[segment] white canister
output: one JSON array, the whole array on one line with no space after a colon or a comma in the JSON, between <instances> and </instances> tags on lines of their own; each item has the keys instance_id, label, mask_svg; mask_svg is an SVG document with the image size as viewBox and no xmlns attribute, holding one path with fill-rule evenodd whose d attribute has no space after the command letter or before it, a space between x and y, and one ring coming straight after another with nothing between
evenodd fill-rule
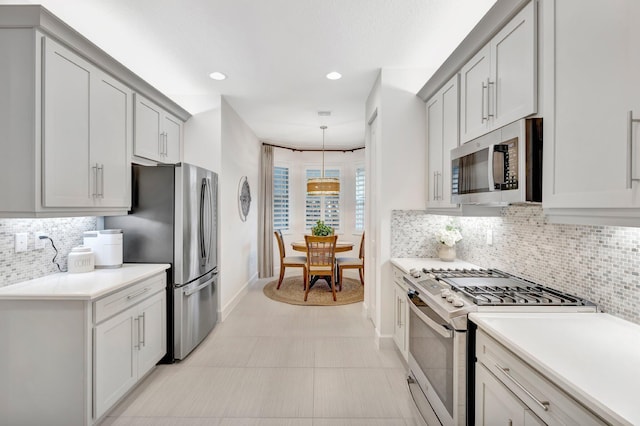
<instances>
[{"instance_id":1,"label":"white canister","mask_svg":"<svg viewBox=\"0 0 640 426\"><path fill-rule=\"evenodd\" d=\"M68 256L68 273L74 273L89 272L94 270L95 259L94 258L94 254L90 247L82 246L77 246L72 249Z\"/></svg>"}]
</instances>

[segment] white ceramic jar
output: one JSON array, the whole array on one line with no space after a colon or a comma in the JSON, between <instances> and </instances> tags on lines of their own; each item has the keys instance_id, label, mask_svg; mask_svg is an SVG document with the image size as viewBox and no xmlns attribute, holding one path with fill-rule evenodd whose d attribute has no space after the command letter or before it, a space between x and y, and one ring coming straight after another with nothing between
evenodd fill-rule
<instances>
[{"instance_id":1,"label":"white ceramic jar","mask_svg":"<svg viewBox=\"0 0 640 426\"><path fill-rule=\"evenodd\" d=\"M94 254L90 247L82 246L77 246L72 249L68 256L67 267L69 273L74 273L89 272L94 270L95 265L95 261Z\"/></svg>"}]
</instances>

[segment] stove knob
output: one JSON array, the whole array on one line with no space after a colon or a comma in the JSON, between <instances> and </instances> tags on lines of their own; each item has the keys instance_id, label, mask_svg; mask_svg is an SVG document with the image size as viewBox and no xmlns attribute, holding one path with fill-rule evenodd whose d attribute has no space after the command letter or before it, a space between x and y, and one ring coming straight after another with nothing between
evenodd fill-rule
<instances>
[{"instance_id":1,"label":"stove knob","mask_svg":"<svg viewBox=\"0 0 640 426\"><path fill-rule=\"evenodd\" d=\"M459 298L455 298L452 303L454 307L462 307L464 306L464 302L463 300Z\"/></svg>"},{"instance_id":2,"label":"stove knob","mask_svg":"<svg viewBox=\"0 0 640 426\"><path fill-rule=\"evenodd\" d=\"M454 295L451 294L446 297L447 302L452 303L453 303L454 297L455 299Z\"/></svg>"},{"instance_id":3,"label":"stove knob","mask_svg":"<svg viewBox=\"0 0 640 426\"><path fill-rule=\"evenodd\" d=\"M451 294L450 290L446 289L442 289L444 290L441 290L441 296L442 298L446 298L451 295Z\"/></svg>"}]
</instances>

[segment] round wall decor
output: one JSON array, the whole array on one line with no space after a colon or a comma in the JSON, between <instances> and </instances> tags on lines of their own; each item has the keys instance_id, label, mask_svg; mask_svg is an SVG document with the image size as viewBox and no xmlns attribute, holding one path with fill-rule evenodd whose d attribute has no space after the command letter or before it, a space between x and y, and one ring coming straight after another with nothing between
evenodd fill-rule
<instances>
[{"instance_id":1,"label":"round wall decor","mask_svg":"<svg viewBox=\"0 0 640 426\"><path fill-rule=\"evenodd\" d=\"M250 188L247 178L247 176L242 176L239 183L238 194L238 200L239 214L242 221L246 221L248 215L250 210L251 199Z\"/></svg>"}]
</instances>

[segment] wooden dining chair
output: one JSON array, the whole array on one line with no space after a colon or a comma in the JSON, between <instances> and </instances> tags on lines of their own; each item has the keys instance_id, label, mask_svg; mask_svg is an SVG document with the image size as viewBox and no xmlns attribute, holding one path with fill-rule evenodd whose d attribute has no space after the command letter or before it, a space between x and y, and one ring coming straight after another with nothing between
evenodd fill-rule
<instances>
[{"instance_id":1,"label":"wooden dining chair","mask_svg":"<svg viewBox=\"0 0 640 426\"><path fill-rule=\"evenodd\" d=\"M359 251L359 258L337 258L336 262L338 270L338 281L339 291L342 291L343 271L345 269L359 269L359 274L360 280L362 285L364 285L364 231L362 234Z\"/></svg>"},{"instance_id":2,"label":"wooden dining chair","mask_svg":"<svg viewBox=\"0 0 640 426\"><path fill-rule=\"evenodd\" d=\"M276 230L274 234L278 243L278 245L280 256L280 272L278 284L276 289L279 289L283 280L286 267L298 267L303 269L303 285L305 290L307 287L307 271L306 260L307 260L305 256L286 256L284 243L282 234L280 230Z\"/></svg>"},{"instance_id":3,"label":"wooden dining chair","mask_svg":"<svg viewBox=\"0 0 640 426\"><path fill-rule=\"evenodd\" d=\"M307 248L307 275L304 299L306 302L310 288L311 276L318 277L322 277L330 284L334 301L337 301L336 296L334 274L335 256L335 252L337 237L336 235L328 236L313 236L305 235L305 241Z\"/></svg>"}]
</instances>

